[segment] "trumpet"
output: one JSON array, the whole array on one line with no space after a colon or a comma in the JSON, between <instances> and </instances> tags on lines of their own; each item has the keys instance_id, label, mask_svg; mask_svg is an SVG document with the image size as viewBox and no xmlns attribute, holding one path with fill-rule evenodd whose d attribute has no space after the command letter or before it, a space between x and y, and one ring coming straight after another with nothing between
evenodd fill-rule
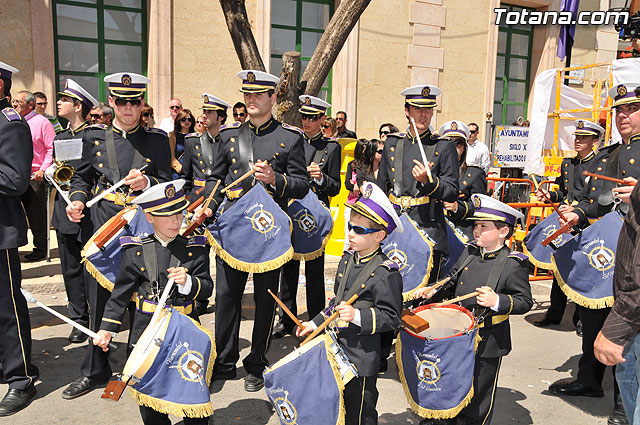
<instances>
[{"instance_id":1,"label":"trumpet","mask_svg":"<svg viewBox=\"0 0 640 425\"><path fill-rule=\"evenodd\" d=\"M68 190L70 186L70 180L72 176L75 172L75 168L67 163L66 161L59 161L55 160L53 164L46 170L46 174L60 186L64 190Z\"/></svg>"}]
</instances>

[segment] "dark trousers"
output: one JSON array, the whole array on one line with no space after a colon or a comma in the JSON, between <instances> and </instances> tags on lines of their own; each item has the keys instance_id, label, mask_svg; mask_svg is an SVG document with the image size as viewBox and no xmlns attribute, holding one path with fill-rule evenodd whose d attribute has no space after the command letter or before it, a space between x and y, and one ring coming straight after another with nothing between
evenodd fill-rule
<instances>
[{"instance_id":1,"label":"dark trousers","mask_svg":"<svg viewBox=\"0 0 640 425\"><path fill-rule=\"evenodd\" d=\"M545 315L546 318L553 322L560 322L563 317L567 303L567 297L566 295L559 286L557 281L554 277L550 295L550 306ZM577 305L572 319L575 326L579 319L578 309Z\"/></svg>"},{"instance_id":2,"label":"dark trousers","mask_svg":"<svg viewBox=\"0 0 640 425\"><path fill-rule=\"evenodd\" d=\"M100 326L106 304L110 296L110 292L102 286L85 270L84 274L88 297L90 316L89 314L90 324L90 329L97 332ZM86 377L99 379L111 377L112 371L108 361L109 351L105 352L99 347L93 345L91 338L89 338L87 349L81 368L82 375Z\"/></svg>"},{"instance_id":3,"label":"dark trousers","mask_svg":"<svg viewBox=\"0 0 640 425\"><path fill-rule=\"evenodd\" d=\"M27 188L26 192L21 196L21 200L24 206L29 225L33 235L34 248L34 252L45 253L47 246L47 215L46 213L45 186L43 182L31 181Z\"/></svg>"},{"instance_id":4,"label":"dark trousers","mask_svg":"<svg viewBox=\"0 0 640 425\"><path fill-rule=\"evenodd\" d=\"M234 371L239 357L239 333L242 298L249 273L234 269L217 256L216 261L216 281L217 285L215 301L216 306L215 315L215 334L217 350L217 357L214 369L216 373L222 373ZM268 364L265 354L267 349L272 328L275 311L275 301L267 291L269 289L275 293L278 288L280 269L267 272L253 274L254 286L255 317L253 327L250 354L242 361L247 372L259 377Z\"/></svg>"},{"instance_id":5,"label":"dark trousers","mask_svg":"<svg viewBox=\"0 0 640 425\"><path fill-rule=\"evenodd\" d=\"M611 309L610 308L596 309L590 309L580 306L576 306L579 310L579 317L582 323L583 328L582 347L582 355L579 361L578 366L577 380L585 386L596 389L601 387L606 367L605 365L598 361L594 354L593 348L595 340L605 321Z\"/></svg>"},{"instance_id":6,"label":"dark trousers","mask_svg":"<svg viewBox=\"0 0 640 425\"><path fill-rule=\"evenodd\" d=\"M36 380L39 374L37 367L31 363L31 347L32 343L29 313L27 303L20 289L21 285L21 274L20 261L17 248L0 250L0 361L5 379L11 389L24 390Z\"/></svg>"},{"instance_id":7,"label":"dark trousers","mask_svg":"<svg viewBox=\"0 0 640 425\"><path fill-rule=\"evenodd\" d=\"M325 308L324 271L325 258L324 253L321 256L313 260L305 261L306 293L307 310L310 320ZM296 260L291 260L283 266L282 270L281 299L294 315L298 315L296 295L297 293L300 265L300 261ZM283 312L280 320L288 331L294 329L294 322Z\"/></svg>"},{"instance_id":8,"label":"dark trousers","mask_svg":"<svg viewBox=\"0 0 640 425\"><path fill-rule=\"evenodd\" d=\"M89 317L85 282L84 269L81 263L81 252L83 245L77 238L76 234L64 234L57 231L57 239L63 277L68 300L68 310L69 318L80 324L87 326L89 322Z\"/></svg>"},{"instance_id":9,"label":"dark trousers","mask_svg":"<svg viewBox=\"0 0 640 425\"><path fill-rule=\"evenodd\" d=\"M378 392L376 387L377 377L356 377L347 383L343 393L345 409L345 425L377 425L378 421L378 414L376 410L376 405L378 397Z\"/></svg>"},{"instance_id":10,"label":"dark trousers","mask_svg":"<svg viewBox=\"0 0 640 425\"><path fill-rule=\"evenodd\" d=\"M458 424L473 425L486 425L490 424L493 411L495 393L497 385L498 375L501 363L502 357L490 358L484 358L477 355L475 360L474 381L474 395L469 405L464 408L457 417L458 419Z\"/></svg>"},{"instance_id":11,"label":"dark trousers","mask_svg":"<svg viewBox=\"0 0 640 425\"><path fill-rule=\"evenodd\" d=\"M161 413L154 410L148 407L144 406L140 406L139 408L144 425L170 425L172 423L167 414ZM202 418L194 418L184 417L182 422L186 425L208 425L210 417Z\"/></svg>"}]
</instances>

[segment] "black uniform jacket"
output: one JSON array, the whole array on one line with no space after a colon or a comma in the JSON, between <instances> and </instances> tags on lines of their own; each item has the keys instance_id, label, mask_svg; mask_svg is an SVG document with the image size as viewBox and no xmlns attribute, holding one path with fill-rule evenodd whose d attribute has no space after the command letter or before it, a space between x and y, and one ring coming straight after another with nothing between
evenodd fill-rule
<instances>
[{"instance_id":1,"label":"black uniform jacket","mask_svg":"<svg viewBox=\"0 0 640 425\"><path fill-rule=\"evenodd\" d=\"M222 144L219 157L215 160L213 175L208 179L215 183L219 178L224 186L228 185L251 169L248 161L269 160L275 174L275 185L265 185L265 188L282 209L286 210L290 198L302 199L309 191L309 176L306 169L302 131L298 128L279 122L272 117L258 128L249 121L246 122L252 142L252 157L241 159L238 140L241 124L238 122L221 127L220 134ZM242 188L242 192L236 191L235 196L241 196L253 186L254 178L250 177L232 188ZM214 197L217 205L209 204L212 209L219 207L224 195L218 191Z\"/></svg>"},{"instance_id":2,"label":"black uniform jacket","mask_svg":"<svg viewBox=\"0 0 640 425\"><path fill-rule=\"evenodd\" d=\"M564 158L561 164L561 175L555 180L559 187L558 189L549 193L549 196L552 202L557 202L566 201L569 205L575 200L580 200L586 188L589 178L582 175L583 171L594 172L597 164L596 155L593 151L584 158L580 158L577 154L574 158ZM570 183L570 177L573 173L573 181Z\"/></svg>"},{"instance_id":3,"label":"black uniform jacket","mask_svg":"<svg viewBox=\"0 0 640 425\"><path fill-rule=\"evenodd\" d=\"M509 254L494 291L499 295L499 305L497 313L489 308L478 306L476 297L462 301L462 305L484 320L479 332L482 339L478 347L477 354L482 357L500 357L508 354L511 350L510 326L508 318L509 314L525 314L531 309L533 304L528 271L528 256L513 250ZM499 252L503 250L510 251L510 247L504 246L498 250L488 254L474 244L469 244L450 273L453 277L444 287L444 292L455 297L472 293L479 287L487 285L487 281ZM464 269L461 273L456 274L465 261L468 255L476 257Z\"/></svg>"},{"instance_id":4,"label":"black uniform jacket","mask_svg":"<svg viewBox=\"0 0 640 425\"><path fill-rule=\"evenodd\" d=\"M473 166L467 166L465 171L461 175L459 179L458 209L454 212L448 211L447 213L448 217L454 224L458 225L469 226L474 222L465 220L472 216L475 210L471 199L471 195L476 194L486 194L487 190L487 185L486 174L481 167Z\"/></svg>"},{"instance_id":5,"label":"black uniform jacket","mask_svg":"<svg viewBox=\"0 0 640 425\"><path fill-rule=\"evenodd\" d=\"M92 227L89 214L85 214L85 216L80 223L75 223L69 220L66 214L66 209L67 205L62 196L56 192L51 224L59 233L71 235L80 235L80 228L87 229L81 233L85 236L91 232ZM82 139L84 130L89 124L87 120L75 129L68 128L55 135L55 140ZM77 170L81 164L81 160L72 160L65 163ZM54 158L56 158L55 143L54 144ZM68 196L69 191L65 192Z\"/></svg>"},{"instance_id":6,"label":"black uniform jacket","mask_svg":"<svg viewBox=\"0 0 640 425\"><path fill-rule=\"evenodd\" d=\"M152 285L148 284L156 279L149 276L143 253L142 239L134 237L122 237L120 241L122 248L122 265L115 282L114 288L106 305L100 329L117 332L120 328L124 314L134 293L145 299L157 302L168 280L167 268L171 267L171 259L172 253L180 262L181 266L186 268L192 280L192 285L190 293L186 295L179 294L176 288L173 289L169 304L174 305L183 305L186 301L207 299L212 295L213 285L209 270L209 250L206 245L206 236L194 236L187 239L181 236L174 238L165 248L154 234L146 238L152 238L157 255L158 286L154 295ZM149 320L152 314L144 314ZM135 315L143 314L137 309Z\"/></svg>"},{"instance_id":7,"label":"black uniform jacket","mask_svg":"<svg viewBox=\"0 0 640 425\"><path fill-rule=\"evenodd\" d=\"M432 163L431 171L433 178L433 183L427 182L423 184L415 180L412 174L414 159L423 162L417 141L411 134L397 133L389 135L386 141L378 172L378 185L388 194L393 193L395 169L402 166L402 182L401 193L394 193L395 197L406 196L418 197L429 196L430 203L417 206L410 209L408 214L435 241L435 249L444 253L448 252L447 238L442 201L455 202L458 198L458 189L459 169L457 152L454 143L446 139L440 139L428 130L419 136L424 147L435 145L434 155L427 160ZM402 164L399 164L396 158L397 147L401 140L404 145Z\"/></svg>"},{"instance_id":8,"label":"black uniform jacket","mask_svg":"<svg viewBox=\"0 0 640 425\"><path fill-rule=\"evenodd\" d=\"M380 334L389 331L394 331L399 327L402 304L402 278L398 270L397 264L390 260L379 249L373 253L365 257L355 259L355 263L348 276L344 276L347 263L352 256L357 255L350 251L345 253L338 266L334 290L337 294L341 280L347 279L344 300L332 300L338 303L350 298L349 290L353 285L359 273L374 256L382 256L383 262L375 270L364 284L365 288L360 288L357 292L359 296L353 306L360 311L361 322L360 327L350 322L346 328L341 328L339 334L339 341L350 360L356 366L360 376L376 376L379 369L381 346ZM312 321L319 326L326 318L321 312Z\"/></svg>"},{"instance_id":9,"label":"black uniform jacket","mask_svg":"<svg viewBox=\"0 0 640 425\"><path fill-rule=\"evenodd\" d=\"M219 152L221 145L219 134L212 138L209 133L205 131L204 133L190 133L185 136L184 145L184 151L182 157L182 168L180 173L180 177L186 180L185 190L201 190L194 200L201 196L208 196L209 191L201 189L212 174L214 166L214 162L220 154Z\"/></svg>"},{"instance_id":10,"label":"black uniform jacket","mask_svg":"<svg viewBox=\"0 0 640 425\"><path fill-rule=\"evenodd\" d=\"M1 99L0 104L0 236L0 250L15 248L27 244L27 226L25 214L19 198L27 189L30 181L31 166L33 157L32 139L29 126L16 110L9 107L6 99Z\"/></svg>"},{"instance_id":11,"label":"black uniform jacket","mask_svg":"<svg viewBox=\"0 0 640 425\"><path fill-rule=\"evenodd\" d=\"M80 201L84 203L127 176L130 170L148 164L147 168L143 172L149 179L151 185L172 180L170 147L168 138L162 130L153 128L144 128L137 126L128 131L123 131L113 125L115 149L119 171L119 177L111 170L105 141L106 125L96 124L85 128L83 136L83 152L80 165L71 180L70 201ZM113 202L103 199L94 206L90 211L94 229L98 228L124 207ZM134 157L137 150L144 158L142 164L133 164ZM130 196L136 196L140 193L134 192ZM119 189L127 191L126 186Z\"/></svg>"},{"instance_id":12,"label":"black uniform jacket","mask_svg":"<svg viewBox=\"0 0 640 425\"><path fill-rule=\"evenodd\" d=\"M323 177L321 184L317 184L314 178L310 180L311 189L315 192L319 199L328 207L330 207L329 197L335 196L339 193L341 184L340 179L341 151L341 146L336 140L323 137L321 133L310 139L304 134L305 143L304 146L306 165L310 165L316 155L320 151L322 155L318 161Z\"/></svg>"},{"instance_id":13,"label":"black uniform jacket","mask_svg":"<svg viewBox=\"0 0 640 425\"><path fill-rule=\"evenodd\" d=\"M640 135L631 136L629 144L618 144L606 147L599 152L594 160L593 173L601 174L620 179L627 177L633 177L640 180ZM610 190L617 184L594 178L590 178L587 187L574 211L580 216L580 226L588 225L588 219L595 219L603 216L614 208L614 198Z\"/></svg>"}]
</instances>

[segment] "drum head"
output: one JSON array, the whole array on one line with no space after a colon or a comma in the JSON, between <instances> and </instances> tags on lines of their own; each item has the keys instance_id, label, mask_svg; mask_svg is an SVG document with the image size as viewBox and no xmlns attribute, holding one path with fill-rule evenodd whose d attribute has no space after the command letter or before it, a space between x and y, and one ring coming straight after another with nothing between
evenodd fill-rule
<instances>
[{"instance_id":1,"label":"drum head","mask_svg":"<svg viewBox=\"0 0 640 425\"><path fill-rule=\"evenodd\" d=\"M101 250L96 246L95 241L112 223L122 217L128 224L132 221L137 212L137 205L127 207L103 224L84 246L82 253L83 257L88 257L97 253ZM104 244L108 246L114 242L119 243L119 239L124 231L124 228L122 228Z\"/></svg>"},{"instance_id":2,"label":"drum head","mask_svg":"<svg viewBox=\"0 0 640 425\"><path fill-rule=\"evenodd\" d=\"M156 340L162 342L166 333L171 317L170 310L164 308L158 320L149 324L140 337L128 358L123 370L123 375L131 377L133 381L137 381L141 380L152 365L160 349L160 345L156 344Z\"/></svg>"},{"instance_id":3,"label":"drum head","mask_svg":"<svg viewBox=\"0 0 640 425\"><path fill-rule=\"evenodd\" d=\"M429 328L417 334L408 330L404 330L412 335L423 338L436 339L446 338L461 335L463 332L472 330L474 323L473 315L464 307L458 305L436 306L431 304L429 305L421 306L416 309L414 313L429 322Z\"/></svg>"}]
</instances>

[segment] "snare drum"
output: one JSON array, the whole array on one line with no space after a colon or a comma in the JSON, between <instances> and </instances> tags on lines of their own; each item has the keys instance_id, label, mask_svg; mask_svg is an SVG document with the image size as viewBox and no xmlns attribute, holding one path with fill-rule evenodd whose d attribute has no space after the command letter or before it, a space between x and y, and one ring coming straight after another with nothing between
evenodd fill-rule
<instances>
[{"instance_id":1,"label":"snare drum","mask_svg":"<svg viewBox=\"0 0 640 425\"><path fill-rule=\"evenodd\" d=\"M396 360L398 364L400 378L411 409L417 414L426 418L453 418L470 402L473 395L473 383L477 330L473 314L464 307L457 305L436 306L432 304L418 307L414 313L429 322L429 328L417 334L405 329L401 330L396 345Z\"/></svg>"}]
</instances>

